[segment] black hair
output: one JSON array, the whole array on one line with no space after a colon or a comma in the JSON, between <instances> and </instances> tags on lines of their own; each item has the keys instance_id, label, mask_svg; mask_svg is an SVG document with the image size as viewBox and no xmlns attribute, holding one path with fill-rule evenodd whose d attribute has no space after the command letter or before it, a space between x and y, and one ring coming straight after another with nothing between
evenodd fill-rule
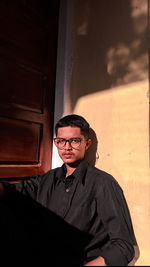
<instances>
[{"instance_id":1,"label":"black hair","mask_svg":"<svg viewBox=\"0 0 150 267\"><path fill-rule=\"evenodd\" d=\"M89 132L90 126L88 122L81 116L74 114L70 114L72 115L68 115L62 118L56 123L55 128L55 133L57 137L58 129L59 128L70 126L75 127L79 127L82 135L87 138L89 138Z\"/></svg>"}]
</instances>

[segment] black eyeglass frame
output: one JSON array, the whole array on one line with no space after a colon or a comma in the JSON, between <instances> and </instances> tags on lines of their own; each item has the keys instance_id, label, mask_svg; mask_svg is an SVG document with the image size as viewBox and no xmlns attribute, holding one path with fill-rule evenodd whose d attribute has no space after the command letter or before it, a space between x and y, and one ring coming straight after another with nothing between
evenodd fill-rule
<instances>
[{"instance_id":1,"label":"black eyeglass frame","mask_svg":"<svg viewBox=\"0 0 150 267\"><path fill-rule=\"evenodd\" d=\"M86 139L79 137L74 137L69 139L61 138L56 137L56 138L53 139L55 144L57 148L61 149L63 149L66 145L66 144L68 141L71 147L76 149L77 148L80 146L82 141L85 140L86 140ZM64 145L60 148L59 145L57 146L56 140L60 140L65 141ZM72 146L71 142L75 140L79 140L79 145L75 147Z\"/></svg>"}]
</instances>

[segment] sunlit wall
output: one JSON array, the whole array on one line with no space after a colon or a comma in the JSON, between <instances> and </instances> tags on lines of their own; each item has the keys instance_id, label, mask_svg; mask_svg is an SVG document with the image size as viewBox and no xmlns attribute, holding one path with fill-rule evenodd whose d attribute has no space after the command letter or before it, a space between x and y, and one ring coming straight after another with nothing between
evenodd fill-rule
<instances>
[{"instance_id":1,"label":"sunlit wall","mask_svg":"<svg viewBox=\"0 0 150 267\"><path fill-rule=\"evenodd\" d=\"M148 38L150 31L148 27L148 0L68 0L62 1L61 16L60 24L56 84L55 107L55 121L60 117L72 113L76 113L84 116L90 123L97 136L98 144L96 167L104 170L112 174L118 181L124 191L130 211L136 237L139 247L140 255L135 264L136 266L150 265L150 237L149 233L150 225L150 187L149 164L149 85ZM52 167L54 168L62 164L54 145Z\"/></svg>"},{"instance_id":2,"label":"sunlit wall","mask_svg":"<svg viewBox=\"0 0 150 267\"><path fill-rule=\"evenodd\" d=\"M98 151L99 157L96 162L96 167L100 168L110 173L118 180L124 191L129 207L138 244L140 251L140 256L135 265L150 265L150 237L149 233L150 225L150 194L149 159L149 84L148 53L148 0L81 0L74 0L74 47L73 70L71 88L70 94L71 108L70 112L82 115L89 121L97 136L98 142Z\"/></svg>"}]
</instances>

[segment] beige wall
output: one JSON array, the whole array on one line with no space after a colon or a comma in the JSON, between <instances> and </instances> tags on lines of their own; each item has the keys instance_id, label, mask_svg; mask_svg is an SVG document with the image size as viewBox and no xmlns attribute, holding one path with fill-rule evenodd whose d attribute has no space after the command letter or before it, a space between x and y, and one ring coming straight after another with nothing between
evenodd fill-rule
<instances>
[{"instance_id":1,"label":"beige wall","mask_svg":"<svg viewBox=\"0 0 150 267\"><path fill-rule=\"evenodd\" d=\"M148 46L148 0L143 0L74 0L74 26L73 69L70 94L71 108L70 112L82 115L89 121L97 136L98 140L98 150L99 158L96 162L96 166L112 174L118 180L124 191L128 203L132 218L135 232L140 251L140 256L135 265L150 265L150 237L149 233L150 225L150 194L149 159L149 111Z\"/></svg>"}]
</instances>

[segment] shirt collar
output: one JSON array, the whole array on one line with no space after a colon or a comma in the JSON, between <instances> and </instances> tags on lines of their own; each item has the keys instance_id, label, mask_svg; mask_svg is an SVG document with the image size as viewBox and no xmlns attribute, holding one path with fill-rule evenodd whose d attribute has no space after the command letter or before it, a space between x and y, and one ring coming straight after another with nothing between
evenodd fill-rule
<instances>
[{"instance_id":1,"label":"shirt collar","mask_svg":"<svg viewBox=\"0 0 150 267\"><path fill-rule=\"evenodd\" d=\"M84 178L87 170L88 164L86 161L87 160L83 160L78 166L72 174L73 177L79 180L80 183L83 183L84 182ZM62 167L59 168L56 174L56 178L60 179L58 180L63 180L65 178L66 172L66 167L64 163L62 166Z\"/></svg>"}]
</instances>

